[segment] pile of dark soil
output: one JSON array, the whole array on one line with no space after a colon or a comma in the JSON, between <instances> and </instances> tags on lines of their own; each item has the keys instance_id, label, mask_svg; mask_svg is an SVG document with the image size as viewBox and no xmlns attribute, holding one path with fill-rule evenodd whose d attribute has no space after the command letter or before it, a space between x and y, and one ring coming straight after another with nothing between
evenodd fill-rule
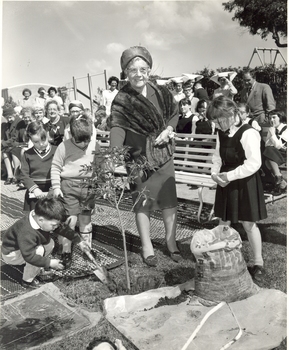
<instances>
[{"instance_id":1,"label":"pile of dark soil","mask_svg":"<svg viewBox=\"0 0 289 350\"><path fill-rule=\"evenodd\" d=\"M193 295L193 292L190 292L182 291L182 293L176 297L175 298L161 297L158 302L154 307L155 308L161 307L162 306L173 305L177 305L186 301Z\"/></svg>"}]
</instances>

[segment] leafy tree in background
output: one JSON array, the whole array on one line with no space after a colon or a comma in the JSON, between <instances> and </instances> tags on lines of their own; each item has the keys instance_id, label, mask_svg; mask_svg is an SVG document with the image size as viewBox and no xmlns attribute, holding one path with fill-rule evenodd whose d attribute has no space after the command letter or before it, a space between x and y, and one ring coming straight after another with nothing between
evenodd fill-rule
<instances>
[{"instance_id":1,"label":"leafy tree in background","mask_svg":"<svg viewBox=\"0 0 289 350\"><path fill-rule=\"evenodd\" d=\"M269 34L272 34L272 37L278 47L287 47L287 43L280 43L280 37L287 38L287 0L231 0L222 4L225 10L231 12L235 11L232 19L238 21L241 27L247 27L251 35L260 35L262 39L266 39Z\"/></svg>"}]
</instances>

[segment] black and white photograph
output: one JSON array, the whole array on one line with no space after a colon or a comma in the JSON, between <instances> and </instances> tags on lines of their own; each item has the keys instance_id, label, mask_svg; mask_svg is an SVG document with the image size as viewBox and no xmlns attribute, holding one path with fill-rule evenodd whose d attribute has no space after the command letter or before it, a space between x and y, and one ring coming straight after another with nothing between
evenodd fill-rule
<instances>
[{"instance_id":1,"label":"black and white photograph","mask_svg":"<svg viewBox=\"0 0 289 350\"><path fill-rule=\"evenodd\" d=\"M226 350L287 350L287 0L245 0L61 1L17 1L3 0L0 5L2 21L1 127L0 330L0 348L4 350Z\"/></svg>"}]
</instances>

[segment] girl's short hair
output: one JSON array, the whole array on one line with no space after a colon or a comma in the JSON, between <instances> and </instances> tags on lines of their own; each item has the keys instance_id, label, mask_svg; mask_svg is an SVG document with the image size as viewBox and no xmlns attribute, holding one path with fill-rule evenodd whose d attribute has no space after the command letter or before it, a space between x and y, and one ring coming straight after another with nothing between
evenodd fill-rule
<instances>
[{"instance_id":1,"label":"girl's short hair","mask_svg":"<svg viewBox=\"0 0 289 350\"><path fill-rule=\"evenodd\" d=\"M237 106L238 109L244 107L246 112L246 113L250 113L250 108L248 104L244 103L238 103Z\"/></svg>"},{"instance_id":2,"label":"girl's short hair","mask_svg":"<svg viewBox=\"0 0 289 350\"><path fill-rule=\"evenodd\" d=\"M208 101L205 99L200 99L197 103L196 107L196 111L198 111L198 109L202 107L205 108L207 108L208 105ZM204 104L207 104L207 106L205 107Z\"/></svg>"},{"instance_id":3,"label":"girl's short hair","mask_svg":"<svg viewBox=\"0 0 289 350\"><path fill-rule=\"evenodd\" d=\"M184 83L182 82L177 82L173 81L173 86L175 89L177 85L181 84L181 85L183 89Z\"/></svg>"},{"instance_id":4,"label":"girl's short hair","mask_svg":"<svg viewBox=\"0 0 289 350\"><path fill-rule=\"evenodd\" d=\"M192 106L191 105L191 103L190 99L186 98L184 98L179 101L179 106L188 105Z\"/></svg>"},{"instance_id":5,"label":"girl's short hair","mask_svg":"<svg viewBox=\"0 0 289 350\"><path fill-rule=\"evenodd\" d=\"M224 117L228 118L238 113L238 110L236 105L235 102L228 98L222 95L221 95L212 100L207 109L206 113L206 117L210 120L218 119Z\"/></svg>"},{"instance_id":6,"label":"girl's short hair","mask_svg":"<svg viewBox=\"0 0 289 350\"><path fill-rule=\"evenodd\" d=\"M32 109L32 114L35 115L35 112L39 110L42 110L44 113L44 107L43 106L39 104L40 105L34 105Z\"/></svg>"},{"instance_id":7,"label":"girl's short hair","mask_svg":"<svg viewBox=\"0 0 289 350\"><path fill-rule=\"evenodd\" d=\"M116 81L118 86L119 82L119 79L117 77L113 76L111 76L108 80L108 84L111 85L112 81Z\"/></svg>"},{"instance_id":8,"label":"girl's short hair","mask_svg":"<svg viewBox=\"0 0 289 350\"><path fill-rule=\"evenodd\" d=\"M75 141L78 142L89 142L91 139L92 134L93 130L92 125L92 119L88 116L84 114L71 119L70 122L70 128L71 134Z\"/></svg>"},{"instance_id":9,"label":"girl's short hair","mask_svg":"<svg viewBox=\"0 0 289 350\"><path fill-rule=\"evenodd\" d=\"M55 93L57 93L57 89L55 87L51 87L48 89L48 93L49 95L51 91L55 91Z\"/></svg>"},{"instance_id":10,"label":"girl's short hair","mask_svg":"<svg viewBox=\"0 0 289 350\"><path fill-rule=\"evenodd\" d=\"M33 111L31 107L26 107L22 108L22 109L20 113L20 115L24 116L24 114L28 112L32 115L32 113Z\"/></svg>"},{"instance_id":11,"label":"girl's short hair","mask_svg":"<svg viewBox=\"0 0 289 350\"><path fill-rule=\"evenodd\" d=\"M25 88L24 90L23 88L22 94L24 97L24 93L28 91L31 97L32 93L31 90L27 88Z\"/></svg>"},{"instance_id":12,"label":"girl's short hair","mask_svg":"<svg viewBox=\"0 0 289 350\"><path fill-rule=\"evenodd\" d=\"M189 80L184 83L183 84L183 89L192 89L192 85L191 81L193 80Z\"/></svg>"},{"instance_id":13,"label":"girl's short hair","mask_svg":"<svg viewBox=\"0 0 289 350\"><path fill-rule=\"evenodd\" d=\"M58 220L62 222L64 222L66 218L66 212L63 203L58 199L51 197L46 197L40 199L36 202L34 211L37 216L41 216L45 218L47 220Z\"/></svg>"},{"instance_id":14,"label":"girl's short hair","mask_svg":"<svg viewBox=\"0 0 289 350\"><path fill-rule=\"evenodd\" d=\"M280 110L276 109L274 110L273 110L268 113L268 117L272 115L278 115L280 122L281 123L287 123L287 118L284 112Z\"/></svg>"},{"instance_id":15,"label":"girl's short hair","mask_svg":"<svg viewBox=\"0 0 289 350\"><path fill-rule=\"evenodd\" d=\"M42 122L36 121L29 123L26 130L27 136L30 138L35 135L39 135L41 140L44 141L47 139L48 135L48 134Z\"/></svg>"},{"instance_id":16,"label":"girl's short hair","mask_svg":"<svg viewBox=\"0 0 289 350\"><path fill-rule=\"evenodd\" d=\"M46 92L45 88L43 87L39 87L37 92L38 92L39 95L42 91Z\"/></svg>"}]
</instances>

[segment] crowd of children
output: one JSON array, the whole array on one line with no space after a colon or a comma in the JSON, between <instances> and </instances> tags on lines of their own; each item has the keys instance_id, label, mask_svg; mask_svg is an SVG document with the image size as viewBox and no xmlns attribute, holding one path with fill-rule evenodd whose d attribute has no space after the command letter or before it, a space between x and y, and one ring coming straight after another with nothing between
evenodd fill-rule
<instances>
[{"instance_id":1,"label":"crowd of children","mask_svg":"<svg viewBox=\"0 0 289 350\"><path fill-rule=\"evenodd\" d=\"M59 115L60 107L56 100L51 99L43 106L24 107L21 112L22 118L18 116L13 108L3 109L3 115L6 119L2 141L2 156L7 169L8 177L4 184L15 184L19 181L26 189L23 208L27 215L19 220L6 231L2 237L2 257L5 262L14 265L26 263L23 275L22 285L27 288L37 288L39 284L37 276L41 269L60 269L69 268L72 262L71 243L78 244L81 249L91 250L91 209L83 209L83 203L86 199L88 191L81 183L83 179L90 177L91 173L83 172L83 166L91 163L98 146L91 116L86 113L81 101L73 101L69 104L70 118ZM59 241L62 248L61 260L49 258L55 242L49 237L52 230L59 235ZM17 175L8 167L13 165L17 171ZM76 233L75 227L78 221L80 234ZM9 158L9 164L5 157Z\"/></svg>"}]
</instances>

